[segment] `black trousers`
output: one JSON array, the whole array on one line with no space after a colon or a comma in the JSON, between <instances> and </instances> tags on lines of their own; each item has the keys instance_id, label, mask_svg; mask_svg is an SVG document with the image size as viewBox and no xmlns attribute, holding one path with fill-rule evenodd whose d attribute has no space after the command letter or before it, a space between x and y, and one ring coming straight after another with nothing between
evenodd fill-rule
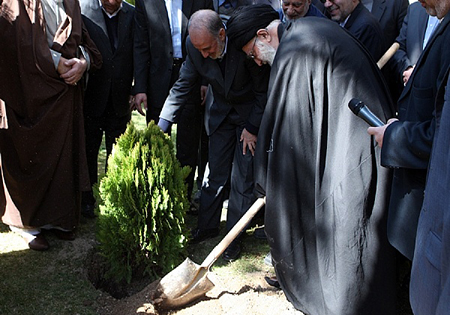
<instances>
[{"instance_id":1,"label":"black trousers","mask_svg":"<svg viewBox=\"0 0 450 315\"><path fill-rule=\"evenodd\" d=\"M198 217L198 228L203 229L207 229L218 228L220 224L220 219L224 197L224 188L228 181L231 173L231 188L228 207L226 229L229 231L254 202L256 198L254 194L254 186L253 157L251 153L247 151L247 155L243 155L243 147L240 137L244 127L244 122L235 111L232 111L217 129L214 133L210 135L209 148L209 172L203 184L200 200L200 207Z\"/></svg>"},{"instance_id":2,"label":"black trousers","mask_svg":"<svg viewBox=\"0 0 450 315\"><path fill-rule=\"evenodd\" d=\"M131 113L121 117L117 117L112 107L112 103L109 103L103 115L99 117L95 117L85 116L85 133L86 151L88 168L91 187L98 181L98 156L100 147L102 142L103 134L105 135L105 144L107 157L111 154L113 146L118 138L125 132L127 125L131 118ZM95 200L91 191L83 193L82 204L94 204ZM107 158L104 166L106 173L107 167Z\"/></svg>"}]
</instances>

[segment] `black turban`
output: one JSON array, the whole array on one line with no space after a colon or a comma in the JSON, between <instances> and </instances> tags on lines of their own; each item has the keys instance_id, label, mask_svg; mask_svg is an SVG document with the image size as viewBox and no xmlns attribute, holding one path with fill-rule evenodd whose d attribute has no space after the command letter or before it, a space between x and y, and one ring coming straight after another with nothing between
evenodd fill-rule
<instances>
[{"instance_id":1,"label":"black turban","mask_svg":"<svg viewBox=\"0 0 450 315\"><path fill-rule=\"evenodd\" d=\"M279 19L279 13L273 9L270 5L264 4L256 4L254 5L242 6L236 9L232 14L227 23L227 30L226 32L230 43L240 50L244 46L254 37L256 36L256 32L260 29L264 29L274 20Z\"/></svg>"}]
</instances>

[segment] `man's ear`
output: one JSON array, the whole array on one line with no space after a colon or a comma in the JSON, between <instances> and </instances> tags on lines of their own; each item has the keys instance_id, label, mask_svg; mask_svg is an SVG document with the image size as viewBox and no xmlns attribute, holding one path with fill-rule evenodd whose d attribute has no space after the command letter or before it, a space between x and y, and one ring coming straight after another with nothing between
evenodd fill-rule
<instances>
[{"instance_id":1,"label":"man's ear","mask_svg":"<svg viewBox=\"0 0 450 315\"><path fill-rule=\"evenodd\" d=\"M221 28L219 31L219 38L221 41L225 41L226 36L226 32L224 28Z\"/></svg>"},{"instance_id":2,"label":"man's ear","mask_svg":"<svg viewBox=\"0 0 450 315\"><path fill-rule=\"evenodd\" d=\"M256 33L260 40L265 40L266 42L270 42L272 38L267 29L259 29Z\"/></svg>"}]
</instances>

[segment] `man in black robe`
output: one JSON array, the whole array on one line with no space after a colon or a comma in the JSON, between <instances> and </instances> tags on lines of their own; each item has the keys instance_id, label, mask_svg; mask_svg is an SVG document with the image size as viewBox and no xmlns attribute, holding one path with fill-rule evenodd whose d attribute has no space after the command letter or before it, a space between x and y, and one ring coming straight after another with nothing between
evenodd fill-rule
<instances>
[{"instance_id":1,"label":"man in black robe","mask_svg":"<svg viewBox=\"0 0 450 315\"><path fill-rule=\"evenodd\" d=\"M380 166L380 151L366 131L366 123L351 113L347 105L352 98L357 98L369 104L372 111L384 121L393 115L392 103L381 73L360 43L328 19L304 18L287 26L284 35L280 36L280 21L274 19L266 6L254 6L241 9L232 15L227 25L230 44L243 51L258 64L268 63L272 65L268 94L268 100L259 132L255 156L256 182L266 196L265 228L277 277L284 292L296 308L308 314L395 314L395 276L394 250L388 243L386 235L386 211L389 194L390 171Z\"/></svg>"}]
</instances>

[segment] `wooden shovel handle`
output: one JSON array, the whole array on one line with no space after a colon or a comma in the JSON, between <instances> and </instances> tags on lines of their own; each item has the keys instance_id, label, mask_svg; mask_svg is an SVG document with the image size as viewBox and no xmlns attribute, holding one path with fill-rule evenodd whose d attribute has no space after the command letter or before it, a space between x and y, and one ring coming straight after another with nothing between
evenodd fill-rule
<instances>
[{"instance_id":1,"label":"wooden shovel handle","mask_svg":"<svg viewBox=\"0 0 450 315\"><path fill-rule=\"evenodd\" d=\"M400 46L399 43L395 42L391 45L391 46L384 54L377 63L377 67L378 65L379 69L382 69L384 66L397 51L398 50Z\"/></svg>"},{"instance_id":2,"label":"wooden shovel handle","mask_svg":"<svg viewBox=\"0 0 450 315\"><path fill-rule=\"evenodd\" d=\"M252 219L265 203L265 196L257 199L254 203L241 218L227 234L222 240L211 252L205 259L201 265L204 268L209 269L211 266L220 256L245 227L249 224Z\"/></svg>"}]
</instances>

